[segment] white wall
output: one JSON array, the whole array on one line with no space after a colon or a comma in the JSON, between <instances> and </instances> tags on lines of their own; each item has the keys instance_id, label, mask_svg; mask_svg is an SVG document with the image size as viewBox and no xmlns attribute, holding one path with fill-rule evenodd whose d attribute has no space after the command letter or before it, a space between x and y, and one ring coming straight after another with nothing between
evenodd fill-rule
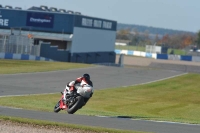
<instances>
[{"instance_id":1,"label":"white wall","mask_svg":"<svg viewBox=\"0 0 200 133\"><path fill-rule=\"evenodd\" d=\"M71 53L75 53L90 52L103 52L114 51L115 49L116 31L105 30L95 29L84 28L74 27L74 31L73 38L72 42Z\"/></svg>"},{"instance_id":2,"label":"white wall","mask_svg":"<svg viewBox=\"0 0 200 133\"><path fill-rule=\"evenodd\" d=\"M124 43L120 43L116 42L115 45L126 46L128 44Z\"/></svg>"},{"instance_id":3,"label":"white wall","mask_svg":"<svg viewBox=\"0 0 200 133\"><path fill-rule=\"evenodd\" d=\"M161 53L161 46L150 45L146 45L146 52L153 53Z\"/></svg>"},{"instance_id":4,"label":"white wall","mask_svg":"<svg viewBox=\"0 0 200 133\"><path fill-rule=\"evenodd\" d=\"M67 41L67 46L66 50L71 50L72 42L70 40L68 43Z\"/></svg>"}]
</instances>

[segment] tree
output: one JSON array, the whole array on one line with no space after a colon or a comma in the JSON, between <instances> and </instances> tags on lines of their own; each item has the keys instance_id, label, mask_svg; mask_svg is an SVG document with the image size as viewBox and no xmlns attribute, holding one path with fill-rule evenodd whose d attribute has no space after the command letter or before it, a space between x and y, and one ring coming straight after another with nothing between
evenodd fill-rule
<instances>
[{"instance_id":1,"label":"tree","mask_svg":"<svg viewBox=\"0 0 200 133\"><path fill-rule=\"evenodd\" d=\"M154 40L156 44L157 43L160 41L158 34L157 33Z\"/></svg>"},{"instance_id":2,"label":"tree","mask_svg":"<svg viewBox=\"0 0 200 133\"><path fill-rule=\"evenodd\" d=\"M169 45L170 39L169 35L167 34L163 36L162 39L162 43L165 45Z\"/></svg>"},{"instance_id":3,"label":"tree","mask_svg":"<svg viewBox=\"0 0 200 133\"><path fill-rule=\"evenodd\" d=\"M119 30L117 34L117 39L124 40L129 40L130 32L130 30L128 29L121 29L123 30Z\"/></svg>"},{"instance_id":4,"label":"tree","mask_svg":"<svg viewBox=\"0 0 200 133\"><path fill-rule=\"evenodd\" d=\"M137 30L138 29L133 29L132 33L133 31L133 35L131 37L131 45L137 45L139 41L140 36L139 38L140 34Z\"/></svg>"},{"instance_id":5,"label":"tree","mask_svg":"<svg viewBox=\"0 0 200 133\"><path fill-rule=\"evenodd\" d=\"M197 39L196 42L199 49L200 46L200 30L197 34Z\"/></svg>"},{"instance_id":6,"label":"tree","mask_svg":"<svg viewBox=\"0 0 200 133\"><path fill-rule=\"evenodd\" d=\"M183 37L183 41L181 47L184 48L192 44L192 37L189 35L184 35Z\"/></svg>"},{"instance_id":7,"label":"tree","mask_svg":"<svg viewBox=\"0 0 200 133\"><path fill-rule=\"evenodd\" d=\"M182 38L181 40L181 35L177 35L179 34L175 35L171 35L170 37L170 41L169 44L170 48L177 48L175 49L180 48L181 43L182 41L181 42Z\"/></svg>"}]
</instances>

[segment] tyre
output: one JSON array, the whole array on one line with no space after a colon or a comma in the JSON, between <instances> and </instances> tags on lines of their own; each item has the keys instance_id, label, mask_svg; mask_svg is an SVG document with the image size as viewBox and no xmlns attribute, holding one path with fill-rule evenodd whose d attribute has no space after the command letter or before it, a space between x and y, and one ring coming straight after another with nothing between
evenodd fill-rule
<instances>
[{"instance_id":1,"label":"tyre","mask_svg":"<svg viewBox=\"0 0 200 133\"><path fill-rule=\"evenodd\" d=\"M57 113L61 110L60 107L60 101L57 101L59 102L55 105L54 110L54 112Z\"/></svg>"},{"instance_id":2,"label":"tyre","mask_svg":"<svg viewBox=\"0 0 200 133\"><path fill-rule=\"evenodd\" d=\"M68 111L67 109L68 114L73 114L79 109L83 106L84 102L84 98L82 96L78 96L77 98L76 96L76 100L75 104L74 104L70 107L68 107Z\"/></svg>"}]
</instances>

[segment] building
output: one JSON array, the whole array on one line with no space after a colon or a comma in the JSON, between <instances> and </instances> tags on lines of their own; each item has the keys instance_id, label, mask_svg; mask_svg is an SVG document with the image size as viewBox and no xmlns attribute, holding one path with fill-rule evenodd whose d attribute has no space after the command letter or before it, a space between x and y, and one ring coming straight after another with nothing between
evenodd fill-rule
<instances>
[{"instance_id":1,"label":"building","mask_svg":"<svg viewBox=\"0 0 200 133\"><path fill-rule=\"evenodd\" d=\"M59 61L73 62L92 63L115 63L115 46L116 34L117 22L115 21L82 15L80 12L67 11L63 9L52 8L54 7L49 8L45 6L37 7L32 7L26 10L22 10L20 7L14 8L10 6L2 6L0 9L0 35L15 36L16 40L19 36L23 36L27 37L31 40L32 44L27 45L40 45L39 51L37 56L40 56L48 58Z\"/></svg>"}]
</instances>

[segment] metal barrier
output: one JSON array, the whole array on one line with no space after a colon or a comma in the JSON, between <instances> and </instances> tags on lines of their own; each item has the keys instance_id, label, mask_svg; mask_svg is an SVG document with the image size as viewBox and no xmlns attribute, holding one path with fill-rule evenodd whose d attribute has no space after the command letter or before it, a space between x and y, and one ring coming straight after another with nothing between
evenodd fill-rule
<instances>
[{"instance_id":1,"label":"metal barrier","mask_svg":"<svg viewBox=\"0 0 200 133\"><path fill-rule=\"evenodd\" d=\"M28 36L14 35L1 35L0 38L0 52L3 53L9 53L22 54L26 54L31 55L40 56L40 45L33 45L33 39L26 37Z\"/></svg>"}]
</instances>

